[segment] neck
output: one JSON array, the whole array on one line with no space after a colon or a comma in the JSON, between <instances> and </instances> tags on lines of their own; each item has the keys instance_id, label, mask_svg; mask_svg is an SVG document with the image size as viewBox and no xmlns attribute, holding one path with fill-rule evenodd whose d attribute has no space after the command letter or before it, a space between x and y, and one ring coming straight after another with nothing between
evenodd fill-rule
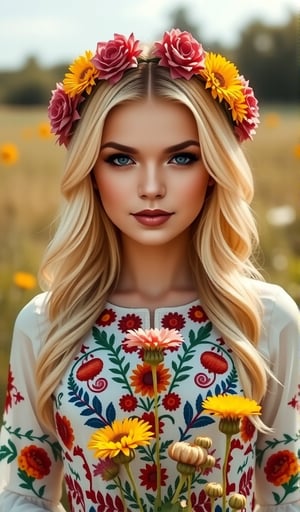
<instances>
[{"instance_id":1,"label":"neck","mask_svg":"<svg viewBox=\"0 0 300 512\"><path fill-rule=\"evenodd\" d=\"M188 235L183 235L180 240L172 241L161 246L147 246L138 244L131 240L123 239L122 248L122 271L117 288L112 298L118 303L123 303L127 302L129 306L143 306L151 308L166 305L170 306L188 302L196 298L196 293L191 270L188 261L188 249L190 241Z\"/></svg>"}]
</instances>

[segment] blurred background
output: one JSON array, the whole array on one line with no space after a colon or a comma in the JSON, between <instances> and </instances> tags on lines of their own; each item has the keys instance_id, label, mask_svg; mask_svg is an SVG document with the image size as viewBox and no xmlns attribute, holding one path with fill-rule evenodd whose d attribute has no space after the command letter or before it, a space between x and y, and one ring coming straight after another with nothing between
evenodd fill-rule
<instances>
[{"instance_id":1,"label":"blurred background","mask_svg":"<svg viewBox=\"0 0 300 512\"><path fill-rule=\"evenodd\" d=\"M41 255L50 239L58 208L60 176L64 160L64 150L55 144L47 119L47 106L51 90L63 77L69 64L87 49L95 50L97 41L111 39L115 31L128 35L133 31L138 40L147 41L161 38L164 31L174 27L191 31L207 50L221 52L236 63L241 71L250 81L260 102L261 123L254 141L243 145L253 170L256 186L256 196L253 204L261 239L261 252L258 256L258 262L265 278L284 286L300 305L300 107L300 20L298 0L275 0L271 2L258 0L198 0L194 1L156 0L111 0L107 2L91 0L87 3L77 0L53 0L36 4L35 0L27 0L24 4L20 1L1 5L0 34L0 320L0 411L4 403L9 349L13 325L17 312L39 289L36 278Z\"/></svg>"}]
</instances>

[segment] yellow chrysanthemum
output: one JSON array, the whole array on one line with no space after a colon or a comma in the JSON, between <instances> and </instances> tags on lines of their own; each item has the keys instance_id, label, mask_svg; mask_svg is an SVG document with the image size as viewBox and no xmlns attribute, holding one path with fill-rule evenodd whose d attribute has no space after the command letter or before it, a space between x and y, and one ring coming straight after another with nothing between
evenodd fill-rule
<instances>
[{"instance_id":1,"label":"yellow chrysanthemum","mask_svg":"<svg viewBox=\"0 0 300 512\"><path fill-rule=\"evenodd\" d=\"M228 101L230 106L231 111L232 119L238 123L242 122L247 116L248 108L248 106L245 100L245 97L242 91L243 90L240 90L237 95L236 97L232 98Z\"/></svg>"},{"instance_id":2,"label":"yellow chrysanthemum","mask_svg":"<svg viewBox=\"0 0 300 512\"><path fill-rule=\"evenodd\" d=\"M261 406L257 404L255 400L249 399L245 397L237 395L220 395L216 396L212 396L205 399L202 404L203 408L207 412L222 418L234 419L233 420L242 418L246 416L257 415L261 415Z\"/></svg>"},{"instance_id":3,"label":"yellow chrysanthemum","mask_svg":"<svg viewBox=\"0 0 300 512\"><path fill-rule=\"evenodd\" d=\"M30 273L26 272L16 272L13 277L14 284L20 288L25 290L29 290L34 288L36 287L37 283L36 277Z\"/></svg>"},{"instance_id":4,"label":"yellow chrysanthemum","mask_svg":"<svg viewBox=\"0 0 300 512\"><path fill-rule=\"evenodd\" d=\"M238 75L238 70L234 64L221 55L210 52L206 54L205 61L205 68L199 72L200 76L206 80L205 88L211 88L211 93L214 99L218 98L220 102L224 99L225 101L229 102L235 98L238 98L242 90L242 86Z\"/></svg>"},{"instance_id":5,"label":"yellow chrysanthemum","mask_svg":"<svg viewBox=\"0 0 300 512\"><path fill-rule=\"evenodd\" d=\"M66 73L65 77L63 81L64 90L71 98L78 94L80 94L85 91L88 94L90 94L94 85L96 84L95 80L99 75L99 71L95 67L91 61L93 54L89 49L85 54L75 59L73 63L69 66L70 73Z\"/></svg>"},{"instance_id":6,"label":"yellow chrysanthemum","mask_svg":"<svg viewBox=\"0 0 300 512\"><path fill-rule=\"evenodd\" d=\"M18 149L16 145L11 143L5 143L0 146L0 163L2 163L6 165L11 165L17 162L19 158L19 153Z\"/></svg>"},{"instance_id":7,"label":"yellow chrysanthemum","mask_svg":"<svg viewBox=\"0 0 300 512\"><path fill-rule=\"evenodd\" d=\"M139 446L143 446L148 445L154 434L151 430L151 425L143 420L136 418L126 418L122 420L116 420L111 424L100 429L92 435L88 444L88 448L95 450L95 458L112 458L121 453L128 457L132 451Z\"/></svg>"}]
</instances>

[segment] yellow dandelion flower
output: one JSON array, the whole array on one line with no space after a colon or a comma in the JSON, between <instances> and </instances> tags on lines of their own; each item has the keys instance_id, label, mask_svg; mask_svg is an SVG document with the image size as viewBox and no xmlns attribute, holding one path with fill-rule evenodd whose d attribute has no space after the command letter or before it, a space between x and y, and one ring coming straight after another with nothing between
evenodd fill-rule
<instances>
[{"instance_id":1,"label":"yellow dandelion flower","mask_svg":"<svg viewBox=\"0 0 300 512\"><path fill-rule=\"evenodd\" d=\"M203 401L202 405L206 412L217 416L223 418L233 419L234 420L242 418L246 416L257 415L261 415L261 406L257 404L255 400L252 400L242 396L236 395L220 395L216 396L212 396L207 398Z\"/></svg>"},{"instance_id":2,"label":"yellow dandelion flower","mask_svg":"<svg viewBox=\"0 0 300 512\"><path fill-rule=\"evenodd\" d=\"M19 159L19 153L18 149L16 145L12 143L5 143L0 146L0 163L2 163L6 165L12 165L18 161Z\"/></svg>"},{"instance_id":3,"label":"yellow dandelion flower","mask_svg":"<svg viewBox=\"0 0 300 512\"><path fill-rule=\"evenodd\" d=\"M13 281L15 285L22 289L27 290L29 290L35 288L37 284L37 280L36 280L35 276L30 273L24 272L16 272L13 277Z\"/></svg>"},{"instance_id":4,"label":"yellow dandelion flower","mask_svg":"<svg viewBox=\"0 0 300 512\"><path fill-rule=\"evenodd\" d=\"M112 458L121 453L128 457L133 450L139 446L144 446L149 444L150 440L153 436L150 423L136 418L126 418L122 420L116 420L110 425L104 427L95 432L91 437L89 441L88 446L90 449L95 450L95 457L103 459L108 457Z\"/></svg>"},{"instance_id":5,"label":"yellow dandelion flower","mask_svg":"<svg viewBox=\"0 0 300 512\"><path fill-rule=\"evenodd\" d=\"M238 70L234 64L221 55L210 52L206 54L205 61L205 68L199 72L200 76L206 80L205 88L211 88L211 93L214 99L218 98L220 102L224 99L225 101L229 102L235 98L238 98L240 93L241 93L242 87L239 77Z\"/></svg>"},{"instance_id":6,"label":"yellow dandelion flower","mask_svg":"<svg viewBox=\"0 0 300 512\"><path fill-rule=\"evenodd\" d=\"M46 122L43 122L38 125L38 133L39 137L43 139L47 139L51 137L52 136L51 131L50 123Z\"/></svg>"},{"instance_id":7,"label":"yellow dandelion flower","mask_svg":"<svg viewBox=\"0 0 300 512\"><path fill-rule=\"evenodd\" d=\"M66 73L65 77L63 81L64 90L71 98L85 91L88 94L90 94L94 85L96 84L95 80L99 75L99 71L95 67L91 61L93 54L91 51L86 51L84 55L78 57L74 61L69 67L70 73Z\"/></svg>"}]
</instances>

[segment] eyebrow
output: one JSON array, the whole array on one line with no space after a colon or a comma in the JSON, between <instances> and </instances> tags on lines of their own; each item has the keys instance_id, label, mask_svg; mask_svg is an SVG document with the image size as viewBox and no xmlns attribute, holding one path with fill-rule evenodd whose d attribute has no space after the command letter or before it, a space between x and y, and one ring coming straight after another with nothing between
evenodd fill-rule
<instances>
[{"instance_id":1,"label":"eyebrow","mask_svg":"<svg viewBox=\"0 0 300 512\"><path fill-rule=\"evenodd\" d=\"M124 145L113 141L110 141L102 145L100 149L102 150L106 148L112 148L123 152L127 152L133 154L135 154L139 152L136 148ZM170 153L184 149L190 146L195 146L200 147L199 141L195 140L186 140L186 141L167 147L164 151L164 153Z\"/></svg>"}]
</instances>

